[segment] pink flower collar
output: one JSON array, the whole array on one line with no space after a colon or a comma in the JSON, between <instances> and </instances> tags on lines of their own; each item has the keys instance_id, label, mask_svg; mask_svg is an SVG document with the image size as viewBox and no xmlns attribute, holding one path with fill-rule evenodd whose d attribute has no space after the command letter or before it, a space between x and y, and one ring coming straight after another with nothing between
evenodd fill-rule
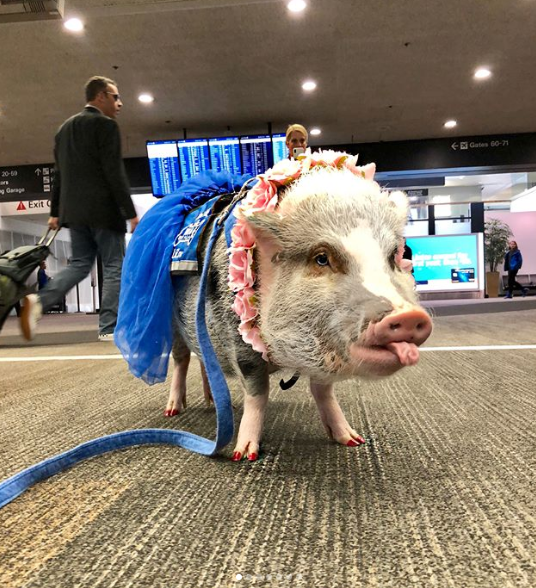
<instances>
[{"instance_id":1,"label":"pink flower collar","mask_svg":"<svg viewBox=\"0 0 536 588\"><path fill-rule=\"evenodd\" d=\"M345 153L328 150L311 153L309 149L296 160L281 160L264 174L257 176L258 181L241 204L234 212L237 220L231 234L232 243L229 249L229 286L236 296L232 307L240 319L239 331L244 341L261 353L264 360L269 361L269 356L267 346L262 339L259 326L258 298L254 287L256 280L255 272L253 268L253 250L256 246L254 236L247 223L246 217L261 211L272 212L278 207L278 188L289 185L314 168L323 167L346 168L366 180L372 180L375 172L375 163L360 167L356 166L357 156L351 156Z\"/></svg>"}]
</instances>

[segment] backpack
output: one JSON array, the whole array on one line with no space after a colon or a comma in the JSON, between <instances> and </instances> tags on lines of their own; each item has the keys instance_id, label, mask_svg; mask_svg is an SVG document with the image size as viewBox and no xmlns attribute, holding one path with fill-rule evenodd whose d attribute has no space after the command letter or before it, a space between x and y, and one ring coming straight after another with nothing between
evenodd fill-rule
<instances>
[{"instance_id":1,"label":"backpack","mask_svg":"<svg viewBox=\"0 0 536 588\"><path fill-rule=\"evenodd\" d=\"M9 251L0 256L0 329L13 306L32 290L26 286L26 281L31 274L48 256L50 252L50 246L59 230L52 231L52 235L48 237L51 230L47 229L45 235L34 245L22 246Z\"/></svg>"}]
</instances>

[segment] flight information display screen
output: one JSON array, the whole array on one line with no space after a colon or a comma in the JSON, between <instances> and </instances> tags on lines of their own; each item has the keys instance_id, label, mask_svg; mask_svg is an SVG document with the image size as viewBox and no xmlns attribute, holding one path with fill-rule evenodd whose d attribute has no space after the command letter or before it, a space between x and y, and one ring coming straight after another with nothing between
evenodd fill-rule
<instances>
[{"instance_id":1,"label":"flight information display screen","mask_svg":"<svg viewBox=\"0 0 536 588\"><path fill-rule=\"evenodd\" d=\"M191 140L181 140L177 142L182 182L206 170L210 169L210 163L208 139L193 139Z\"/></svg>"},{"instance_id":2,"label":"flight information display screen","mask_svg":"<svg viewBox=\"0 0 536 588\"><path fill-rule=\"evenodd\" d=\"M242 174L242 168L240 154L240 146L238 137L223 137L219 138L213 138L209 139L209 146L210 158L213 170L218 171L228 171L235 174Z\"/></svg>"},{"instance_id":3,"label":"flight information display screen","mask_svg":"<svg viewBox=\"0 0 536 588\"><path fill-rule=\"evenodd\" d=\"M176 141L149 141L146 143L150 169L153 194L156 197L161 197L171 193L178 189L181 183L179 168L178 153Z\"/></svg>"},{"instance_id":4,"label":"flight information display screen","mask_svg":"<svg viewBox=\"0 0 536 588\"><path fill-rule=\"evenodd\" d=\"M273 156L273 164L274 164L283 159L288 158L288 151L285 140L286 140L286 134L275 134L272 136Z\"/></svg>"},{"instance_id":5,"label":"flight information display screen","mask_svg":"<svg viewBox=\"0 0 536 588\"><path fill-rule=\"evenodd\" d=\"M254 176L263 173L273 165L272 147L270 135L253 135L251 136L242 136L240 139L240 148L242 157L243 169L243 173L250 174Z\"/></svg>"}]
</instances>

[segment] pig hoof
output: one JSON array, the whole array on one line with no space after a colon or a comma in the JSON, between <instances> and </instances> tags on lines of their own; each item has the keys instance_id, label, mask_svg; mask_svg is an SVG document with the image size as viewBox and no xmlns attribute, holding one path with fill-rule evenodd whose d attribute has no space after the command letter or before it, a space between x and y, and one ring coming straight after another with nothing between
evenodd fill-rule
<instances>
[{"instance_id":1,"label":"pig hoof","mask_svg":"<svg viewBox=\"0 0 536 588\"><path fill-rule=\"evenodd\" d=\"M167 409L164 411L164 415L168 417L170 417L175 416L179 414L179 410L175 409Z\"/></svg>"},{"instance_id":2,"label":"pig hoof","mask_svg":"<svg viewBox=\"0 0 536 588\"><path fill-rule=\"evenodd\" d=\"M178 415L186 409L186 401L181 401L169 400L164 413L165 416L170 417Z\"/></svg>"},{"instance_id":3,"label":"pig hoof","mask_svg":"<svg viewBox=\"0 0 536 588\"><path fill-rule=\"evenodd\" d=\"M346 442L346 446L351 447L356 447L360 445L365 443L365 441L362 437L358 437L358 439L351 439Z\"/></svg>"},{"instance_id":4,"label":"pig hoof","mask_svg":"<svg viewBox=\"0 0 536 588\"><path fill-rule=\"evenodd\" d=\"M332 439L338 443L350 447L355 447L365 443L365 439L361 436L353 429L349 425L337 426L325 424L325 427L329 438Z\"/></svg>"},{"instance_id":5,"label":"pig hoof","mask_svg":"<svg viewBox=\"0 0 536 588\"><path fill-rule=\"evenodd\" d=\"M247 460L252 462L258 460L259 455L260 447L258 442L250 442L245 444L238 443L234 450L232 461L240 461L244 458L247 458Z\"/></svg>"}]
</instances>

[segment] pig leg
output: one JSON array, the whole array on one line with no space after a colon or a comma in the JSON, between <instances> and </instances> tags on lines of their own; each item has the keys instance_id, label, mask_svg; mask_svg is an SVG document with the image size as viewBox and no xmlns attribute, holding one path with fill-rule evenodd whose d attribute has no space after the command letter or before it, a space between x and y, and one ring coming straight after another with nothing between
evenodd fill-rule
<instances>
[{"instance_id":1,"label":"pig leg","mask_svg":"<svg viewBox=\"0 0 536 588\"><path fill-rule=\"evenodd\" d=\"M366 442L348 423L342 411L334 394L334 389L332 384L322 384L310 381L310 389L317 405L322 423L329 437L341 444L353 447Z\"/></svg>"},{"instance_id":2,"label":"pig leg","mask_svg":"<svg viewBox=\"0 0 536 588\"><path fill-rule=\"evenodd\" d=\"M203 390L206 407L210 407L213 403L213 399L208 379L204 365L200 359L200 366L202 378L203 386Z\"/></svg>"},{"instance_id":3,"label":"pig leg","mask_svg":"<svg viewBox=\"0 0 536 588\"><path fill-rule=\"evenodd\" d=\"M186 408L186 379L191 355L190 351L181 339L176 336L173 346L172 352L174 363L170 393L164 415L169 417L177 415Z\"/></svg>"},{"instance_id":4,"label":"pig leg","mask_svg":"<svg viewBox=\"0 0 536 588\"><path fill-rule=\"evenodd\" d=\"M238 436L232 459L234 461L240 461L246 454L249 461L256 461L259 454L260 441L263 427L266 407L269 395L269 378L267 373L261 373L256 375L254 380L246 380L246 391L244 395L244 410L239 429Z\"/></svg>"}]
</instances>

